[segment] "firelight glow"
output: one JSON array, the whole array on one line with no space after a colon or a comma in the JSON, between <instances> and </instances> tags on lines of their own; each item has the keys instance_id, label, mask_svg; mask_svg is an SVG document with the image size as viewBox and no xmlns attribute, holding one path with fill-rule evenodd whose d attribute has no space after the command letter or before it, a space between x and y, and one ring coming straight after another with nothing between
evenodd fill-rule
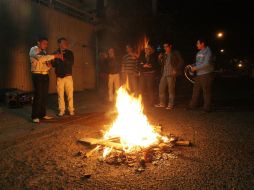
<instances>
[{"instance_id":1,"label":"firelight glow","mask_svg":"<svg viewBox=\"0 0 254 190\"><path fill-rule=\"evenodd\" d=\"M141 99L141 95L137 98L130 94L128 92L124 86L119 88L117 93L116 108L117 106L118 115L111 128L105 133L104 138L107 139L118 137L120 138L120 142L123 146L123 150L128 153L137 151L155 144L157 144L161 141L167 142L168 138L162 136L156 132L154 126L150 125L147 118L143 113L143 108ZM103 151L105 156L109 153L109 149Z\"/></svg>"}]
</instances>

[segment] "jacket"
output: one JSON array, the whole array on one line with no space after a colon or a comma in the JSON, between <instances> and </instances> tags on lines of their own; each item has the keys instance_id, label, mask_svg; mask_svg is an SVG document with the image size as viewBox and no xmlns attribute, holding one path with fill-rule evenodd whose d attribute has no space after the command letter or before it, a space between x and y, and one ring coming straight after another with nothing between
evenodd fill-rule
<instances>
[{"instance_id":1,"label":"jacket","mask_svg":"<svg viewBox=\"0 0 254 190\"><path fill-rule=\"evenodd\" d=\"M48 74L50 68L47 64L47 62L52 60L54 59L54 55L46 55L46 51L45 50L41 50L38 46L35 46L31 48L29 53L31 65L31 72L35 74Z\"/></svg>"},{"instance_id":2,"label":"jacket","mask_svg":"<svg viewBox=\"0 0 254 190\"><path fill-rule=\"evenodd\" d=\"M62 78L69 75L72 75L72 67L74 63L74 56L71 50L70 50L67 49L62 52L63 54L63 60L61 59L56 59L52 62L52 66L55 68L55 72L57 77L61 77ZM60 49L58 49L58 50L53 53L61 53Z\"/></svg>"}]
</instances>

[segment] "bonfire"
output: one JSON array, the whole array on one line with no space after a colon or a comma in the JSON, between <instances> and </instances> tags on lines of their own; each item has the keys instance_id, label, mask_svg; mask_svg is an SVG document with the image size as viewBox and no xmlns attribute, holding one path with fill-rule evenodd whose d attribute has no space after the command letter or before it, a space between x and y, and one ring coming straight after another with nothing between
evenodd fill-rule
<instances>
[{"instance_id":1,"label":"bonfire","mask_svg":"<svg viewBox=\"0 0 254 190\"><path fill-rule=\"evenodd\" d=\"M101 156L99 160L111 164L120 164L125 163L132 167L136 163L142 166L139 170L143 171L144 167L144 163L148 162L157 163L158 160L165 159L172 157L171 152L171 148L175 145L190 145L189 141L179 141L178 138L172 135L162 135L161 126L154 125L150 124L147 117L143 111L142 96L137 97L130 93L127 86L121 86L117 92L116 105L117 115L113 122L104 133L102 139L88 138L83 138L78 141L88 143L91 145L98 145L86 154L88 158L93 152L101 152Z\"/></svg>"}]
</instances>

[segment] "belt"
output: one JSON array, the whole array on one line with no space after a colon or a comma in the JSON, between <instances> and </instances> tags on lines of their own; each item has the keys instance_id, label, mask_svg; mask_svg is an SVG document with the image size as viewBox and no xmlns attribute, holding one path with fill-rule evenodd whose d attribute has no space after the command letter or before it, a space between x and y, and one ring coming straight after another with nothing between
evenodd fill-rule
<instances>
[{"instance_id":1,"label":"belt","mask_svg":"<svg viewBox=\"0 0 254 190\"><path fill-rule=\"evenodd\" d=\"M46 71L40 71L42 72L38 71L32 71L32 74L38 74L47 75L49 73Z\"/></svg>"}]
</instances>

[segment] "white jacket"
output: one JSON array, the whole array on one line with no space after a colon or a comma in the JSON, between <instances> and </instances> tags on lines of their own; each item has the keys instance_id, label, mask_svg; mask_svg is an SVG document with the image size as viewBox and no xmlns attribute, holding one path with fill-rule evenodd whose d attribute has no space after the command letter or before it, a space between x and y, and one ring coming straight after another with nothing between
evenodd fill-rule
<instances>
[{"instance_id":1,"label":"white jacket","mask_svg":"<svg viewBox=\"0 0 254 190\"><path fill-rule=\"evenodd\" d=\"M38 46L35 46L31 48L29 53L31 64L31 71L32 73L41 74L48 74L48 72L50 69L49 65L48 67L46 62L54 59L54 55L46 55L46 51L45 50L41 50Z\"/></svg>"}]
</instances>

